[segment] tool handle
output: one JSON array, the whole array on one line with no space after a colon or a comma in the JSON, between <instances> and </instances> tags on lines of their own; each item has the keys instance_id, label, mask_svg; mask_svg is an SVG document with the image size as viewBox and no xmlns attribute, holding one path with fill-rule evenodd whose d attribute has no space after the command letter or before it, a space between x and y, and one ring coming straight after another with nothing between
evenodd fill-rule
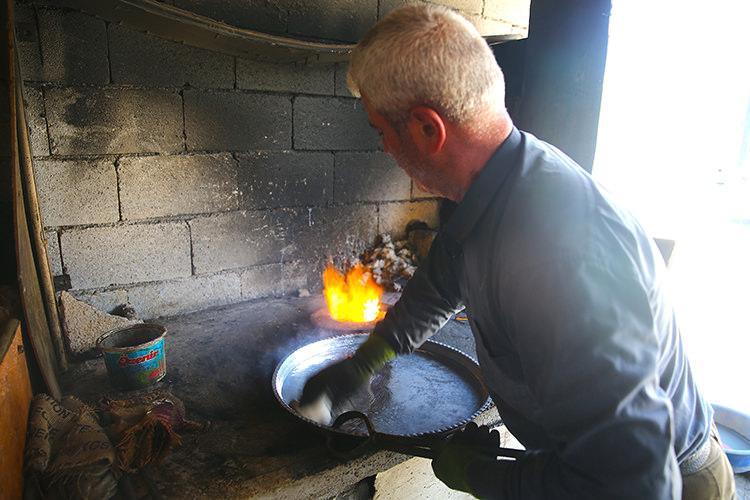
<instances>
[{"instance_id":1,"label":"tool handle","mask_svg":"<svg viewBox=\"0 0 750 500\"><path fill-rule=\"evenodd\" d=\"M335 440L333 432L327 435L327 446L330 451L339 458L350 459L366 452L381 449L387 450L409 455L432 459L437 458L446 438L442 437L421 438L415 437L397 437L377 432L368 416L361 412L353 410L341 414L333 421L332 428L337 429L346 422L356 419L362 420L367 428L368 435L363 441L351 448L343 449L334 444ZM482 449L480 454L491 459L519 459L525 454L524 450L492 446Z\"/></svg>"}]
</instances>

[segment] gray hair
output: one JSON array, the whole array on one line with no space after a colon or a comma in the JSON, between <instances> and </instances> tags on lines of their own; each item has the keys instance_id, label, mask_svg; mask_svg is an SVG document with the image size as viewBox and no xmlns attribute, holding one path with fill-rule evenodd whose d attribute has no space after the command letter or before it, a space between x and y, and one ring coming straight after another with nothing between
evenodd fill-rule
<instances>
[{"instance_id":1,"label":"gray hair","mask_svg":"<svg viewBox=\"0 0 750 500\"><path fill-rule=\"evenodd\" d=\"M352 93L359 98L363 93L371 106L394 123L404 120L413 106L424 105L432 107L449 119L457 123L470 123L488 110L504 109L504 78L491 50L477 30L466 18L447 8L434 5L412 5L395 10L371 28L353 51L347 77L347 83Z\"/></svg>"}]
</instances>

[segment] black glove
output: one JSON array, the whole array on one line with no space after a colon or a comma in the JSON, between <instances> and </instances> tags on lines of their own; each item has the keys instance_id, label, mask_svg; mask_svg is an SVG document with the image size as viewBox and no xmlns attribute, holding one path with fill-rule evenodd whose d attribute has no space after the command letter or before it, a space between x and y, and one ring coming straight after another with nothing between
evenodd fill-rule
<instances>
[{"instance_id":1,"label":"black glove","mask_svg":"<svg viewBox=\"0 0 750 500\"><path fill-rule=\"evenodd\" d=\"M475 422L470 422L464 429L450 437L441 450L437 458L433 460L432 467L436 476L451 489L463 491L476 496L468 480L468 466L478 461L496 461L493 450L497 450L500 446L500 439L498 430L491 430L486 426L479 427Z\"/></svg>"},{"instance_id":2,"label":"black glove","mask_svg":"<svg viewBox=\"0 0 750 500\"><path fill-rule=\"evenodd\" d=\"M360 346L353 356L333 364L323 369L309 379L305 384L299 403L300 409L316 403L322 398L327 398L326 404L329 413L351 397L362 386L369 381L370 377L388 362L396 357L396 353L389 343L376 335L370 335L366 341Z\"/></svg>"},{"instance_id":3,"label":"black glove","mask_svg":"<svg viewBox=\"0 0 750 500\"><path fill-rule=\"evenodd\" d=\"M364 370L352 356L324 368L309 379L306 383L299 401L300 405L306 405L314 402L322 395L327 395L333 404L352 396L364 383L368 381L371 374Z\"/></svg>"}]
</instances>

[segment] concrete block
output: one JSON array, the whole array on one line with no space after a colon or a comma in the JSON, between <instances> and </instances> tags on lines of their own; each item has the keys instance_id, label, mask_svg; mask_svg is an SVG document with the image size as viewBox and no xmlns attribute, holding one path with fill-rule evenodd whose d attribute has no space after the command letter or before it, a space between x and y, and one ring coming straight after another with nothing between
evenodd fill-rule
<instances>
[{"instance_id":1,"label":"concrete block","mask_svg":"<svg viewBox=\"0 0 750 500\"><path fill-rule=\"evenodd\" d=\"M43 66L43 77L45 81L69 83L97 83L101 84L109 82L109 65L107 53L107 35L104 21L80 12L48 8L38 8L38 17Z\"/></svg>"},{"instance_id":2,"label":"concrete block","mask_svg":"<svg viewBox=\"0 0 750 500\"><path fill-rule=\"evenodd\" d=\"M515 25L528 27L530 8L530 0L486 0L483 15L489 18L503 20Z\"/></svg>"},{"instance_id":3,"label":"concrete block","mask_svg":"<svg viewBox=\"0 0 750 500\"><path fill-rule=\"evenodd\" d=\"M259 1L255 0L231 1L181 0L172 0L171 3L178 7L200 15L224 22L233 26L269 33L285 34L289 8L294 0Z\"/></svg>"},{"instance_id":4,"label":"concrete block","mask_svg":"<svg viewBox=\"0 0 750 500\"><path fill-rule=\"evenodd\" d=\"M248 300L266 297L290 295L307 286L307 274L305 268L299 260L291 263L262 265L243 271L240 276L242 288L242 300Z\"/></svg>"},{"instance_id":5,"label":"concrete block","mask_svg":"<svg viewBox=\"0 0 750 500\"><path fill-rule=\"evenodd\" d=\"M58 276L63 274L63 270L61 260L58 237L57 232L53 231L47 231L45 234L45 238L47 242L47 253L50 269L53 276Z\"/></svg>"},{"instance_id":6,"label":"concrete block","mask_svg":"<svg viewBox=\"0 0 750 500\"><path fill-rule=\"evenodd\" d=\"M491 19L486 17L478 16L470 16L469 19L476 27L479 32L483 35L494 35L513 34L518 33L521 29L504 20Z\"/></svg>"},{"instance_id":7,"label":"concrete block","mask_svg":"<svg viewBox=\"0 0 750 500\"><path fill-rule=\"evenodd\" d=\"M286 152L262 152L238 155L240 167L239 176L239 185L241 193L241 207L249 209L324 205L333 197L333 157L331 153L284 151Z\"/></svg>"},{"instance_id":8,"label":"concrete block","mask_svg":"<svg viewBox=\"0 0 750 500\"><path fill-rule=\"evenodd\" d=\"M64 335L70 352L77 356L93 357L97 354L96 349L96 341L104 333L113 329L140 322L105 313L73 297L70 293L62 291L59 299Z\"/></svg>"},{"instance_id":9,"label":"concrete block","mask_svg":"<svg viewBox=\"0 0 750 500\"><path fill-rule=\"evenodd\" d=\"M117 308L128 303L128 298L127 291L123 289L117 289L113 290L101 291L77 290L71 290L70 293L77 299L88 304L97 309L111 314Z\"/></svg>"},{"instance_id":10,"label":"concrete block","mask_svg":"<svg viewBox=\"0 0 750 500\"><path fill-rule=\"evenodd\" d=\"M120 199L123 219L130 220L187 214L206 213L238 209L237 162L227 153L210 155L202 154L196 155L124 157L119 160L118 167L120 186Z\"/></svg>"},{"instance_id":11,"label":"concrete block","mask_svg":"<svg viewBox=\"0 0 750 500\"><path fill-rule=\"evenodd\" d=\"M78 289L106 287L115 284L125 284L149 281L155 281L189 276L191 272L190 236L187 225L181 221L169 223L132 225L109 227L97 227L64 231L61 236L61 251L72 286Z\"/></svg>"},{"instance_id":12,"label":"concrete block","mask_svg":"<svg viewBox=\"0 0 750 500\"><path fill-rule=\"evenodd\" d=\"M19 61L22 76L25 81L43 81L41 52L37 27L36 13L34 7L30 5L19 5L17 4L15 8L15 22L16 44L18 51ZM0 60L3 65L2 68L7 68L7 58L4 50Z\"/></svg>"},{"instance_id":13,"label":"concrete block","mask_svg":"<svg viewBox=\"0 0 750 500\"><path fill-rule=\"evenodd\" d=\"M240 276L235 273L224 273L210 276L195 276L183 279L140 285L128 288L128 294L129 300L139 316L147 319L185 313L207 308L239 302L241 298Z\"/></svg>"},{"instance_id":14,"label":"concrete block","mask_svg":"<svg viewBox=\"0 0 750 500\"><path fill-rule=\"evenodd\" d=\"M44 226L66 226L114 222L119 221L117 179L113 160L74 160L36 159L35 164L35 173Z\"/></svg>"},{"instance_id":15,"label":"concrete block","mask_svg":"<svg viewBox=\"0 0 750 500\"><path fill-rule=\"evenodd\" d=\"M377 208L374 204L323 208L285 209L239 212L195 219L190 222L193 246L193 262L196 274L275 263L285 263L297 260L305 261L304 270L319 283L322 267L328 256L343 259L355 256L375 240L377 233Z\"/></svg>"},{"instance_id":16,"label":"concrete block","mask_svg":"<svg viewBox=\"0 0 750 500\"><path fill-rule=\"evenodd\" d=\"M309 216L307 225L299 232L297 237L302 251L301 255L313 271L314 283L319 282L324 263L330 256L338 262L357 256L366 248L373 243L377 235L377 207L373 205L344 205L332 207L309 209Z\"/></svg>"},{"instance_id":17,"label":"concrete block","mask_svg":"<svg viewBox=\"0 0 750 500\"><path fill-rule=\"evenodd\" d=\"M41 90L27 85L24 89L24 98L27 122L31 145L32 156L47 156L50 154L47 130L46 115L43 95Z\"/></svg>"},{"instance_id":18,"label":"concrete block","mask_svg":"<svg viewBox=\"0 0 750 500\"><path fill-rule=\"evenodd\" d=\"M456 10L465 15L472 14L480 14L482 13L485 0L430 0L434 3ZM493 0L487 0L491 2Z\"/></svg>"},{"instance_id":19,"label":"concrete block","mask_svg":"<svg viewBox=\"0 0 750 500\"><path fill-rule=\"evenodd\" d=\"M335 95L343 97L353 97L347 85L347 80L348 64L344 63L338 63L336 67L335 76Z\"/></svg>"},{"instance_id":20,"label":"concrete block","mask_svg":"<svg viewBox=\"0 0 750 500\"><path fill-rule=\"evenodd\" d=\"M459 12L464 16L467 17L474 14L481 14L484 8L484 4L493 0L427 0L431 3L442 5Z\"/></svg>"},{"instance_id":21,"label":"concrete block","mask_svg":"<svg viewBox=\"0 0 750 500\"><path fill-rule=\"evenodd\" d=\"M431 228L435 229L439 226L438 211L438 202L433 200L393 203L388 203L380 205L379 210L379 233L386 233L398 239L404 237L406 226L413 221L423 221Z\"/></svg>"},{"instance_id":22,"label":"concrete block","mask_svg":"<svg viewBox=\"0 0 750 500\"><path fill-rule=\"evenodd\" d=\"M341 202L409 200L411 192L411 180L389 155L383 152L368 152L364 153L335 153L335 201Z\"/></svg>"},{"instance_id":23,"label":"concrete block","mask_svg":"<svg viewBox=\"0 0 750 500\"><path fill-rule=\"evenodd\" d=\"M182 105L180 95L173 91L150 89L90 89L61 88L46 90L46 107L50 133L50 142L52 153L62 155L91 154L116 154L158 152L175 152L183 150Z\"/></svg>"},{"instance_id":24,"label":"concrete block","mask_svg":"<svg viewBox=\"0 0 750 500\"><path fill-rule=\"evenodd\" d=\"M298 96L294 102L294 145L296 149L323 150L376 150L380 148L380 142L377 134L370 126L365 112L359 100L333 97L314 97Z\"/></svg>"},{"instance_id":25,"label":"concrete block","mask_svg":"<svg viewBox=\"0 0 750 500\"><path fill-rule=\"evenodd\" d=\"M122 83L151 86L184 86L216 88L234 88L234 58L228 55L216 53L167 40L130 29L122 25L109 24L109 36L112 82L118 84Z\"/></svg>"},{"instance_id":26,"label":"concrete block","mask_svg":"<svg viewBox=\"0 0 750 500\"><path fill-rule=\"evenodd\" d=\"M459 12L465 16L473 15L481 15L483 8L483 0L380 0L380 7L379 16L381 19L393 10L407 5L418 4L424 4L426 3L440 5L450 8ZM489 2L493 0L485 0Z\"/></svg>"},{"instance_id":27,"label":"concrete block","mask_svg":"<svg viewBox=\"0 0 750 500\"><path fill-rule=\"evenodd\" d=\"M185 126L188 150L243 151L262 149L274 149L279 150L291 148L292 127L291 116L292 106L290 97L236 92L215 92L185 91Z\"/></svg>"},{"instance_id":28,"label":"concrete block","mask_svg":"<svg viewBox=\"0 0 750 500\"><path fill-rule=\"evenodd\" d=\"M357 42L377 20L377 0L307 0L296 4L295 8L290 10L289 14L288 29L290 33L309 37L349 42Z\"/></svg>"},{"instance_id":29,"label":"concrete block","mask_svg":"<svg viewBox=\"0 0 750 500\"><path fill-rule=\"evenodd\" d=\"M394 10L407 5L422 4L428 3L425 0L380 0L379 11L379 19L381 19Z\"/></svg>"},{"instance_id":30,"label":"concrete block","mask_svg":"<svg viewBox=\"0 0 750 500\"><path fill-rule=\"evenodd\" d=\"M193 264L196 274L209 273L224 270L282 261L295 256L300 251L294 239L306 219L300 210L280 209L263 211L243 211L193 219L190 223L193 252Z\"/></svg>"},{"instance_id":31,"label":"concrete block","mask_svg":"<svg viewBox=\"0 0 750 500\"><path fill-rule=\"evenodd\" d=\"M237 59L237 86L242 89L246 89L311 94L334 95L334 80L335 66L330 64L305 65L293 64L279 64L241 59Z\"/></svg>"}]
</instances>

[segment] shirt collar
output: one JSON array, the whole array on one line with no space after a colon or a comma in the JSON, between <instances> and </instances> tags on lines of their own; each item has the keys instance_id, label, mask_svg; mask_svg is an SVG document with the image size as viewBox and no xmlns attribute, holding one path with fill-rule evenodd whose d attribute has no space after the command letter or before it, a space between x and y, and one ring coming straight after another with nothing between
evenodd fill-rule
<instances>
[{"instance_id":1,"label":"shirt collar","mask_svg":"<svg viewBox=\"0 0 750 500\"><path fill-rule=\"evenodd\" d=\"M458 243L462 243L469 235L480 218L484 213L500 188L504 184L513 168L517 164L516 160L522 147L522 136L517 128L513 127L512 131L493 154L472 183L469 189L448 220L444 232Z\"/></svg>"}]
</instances>

